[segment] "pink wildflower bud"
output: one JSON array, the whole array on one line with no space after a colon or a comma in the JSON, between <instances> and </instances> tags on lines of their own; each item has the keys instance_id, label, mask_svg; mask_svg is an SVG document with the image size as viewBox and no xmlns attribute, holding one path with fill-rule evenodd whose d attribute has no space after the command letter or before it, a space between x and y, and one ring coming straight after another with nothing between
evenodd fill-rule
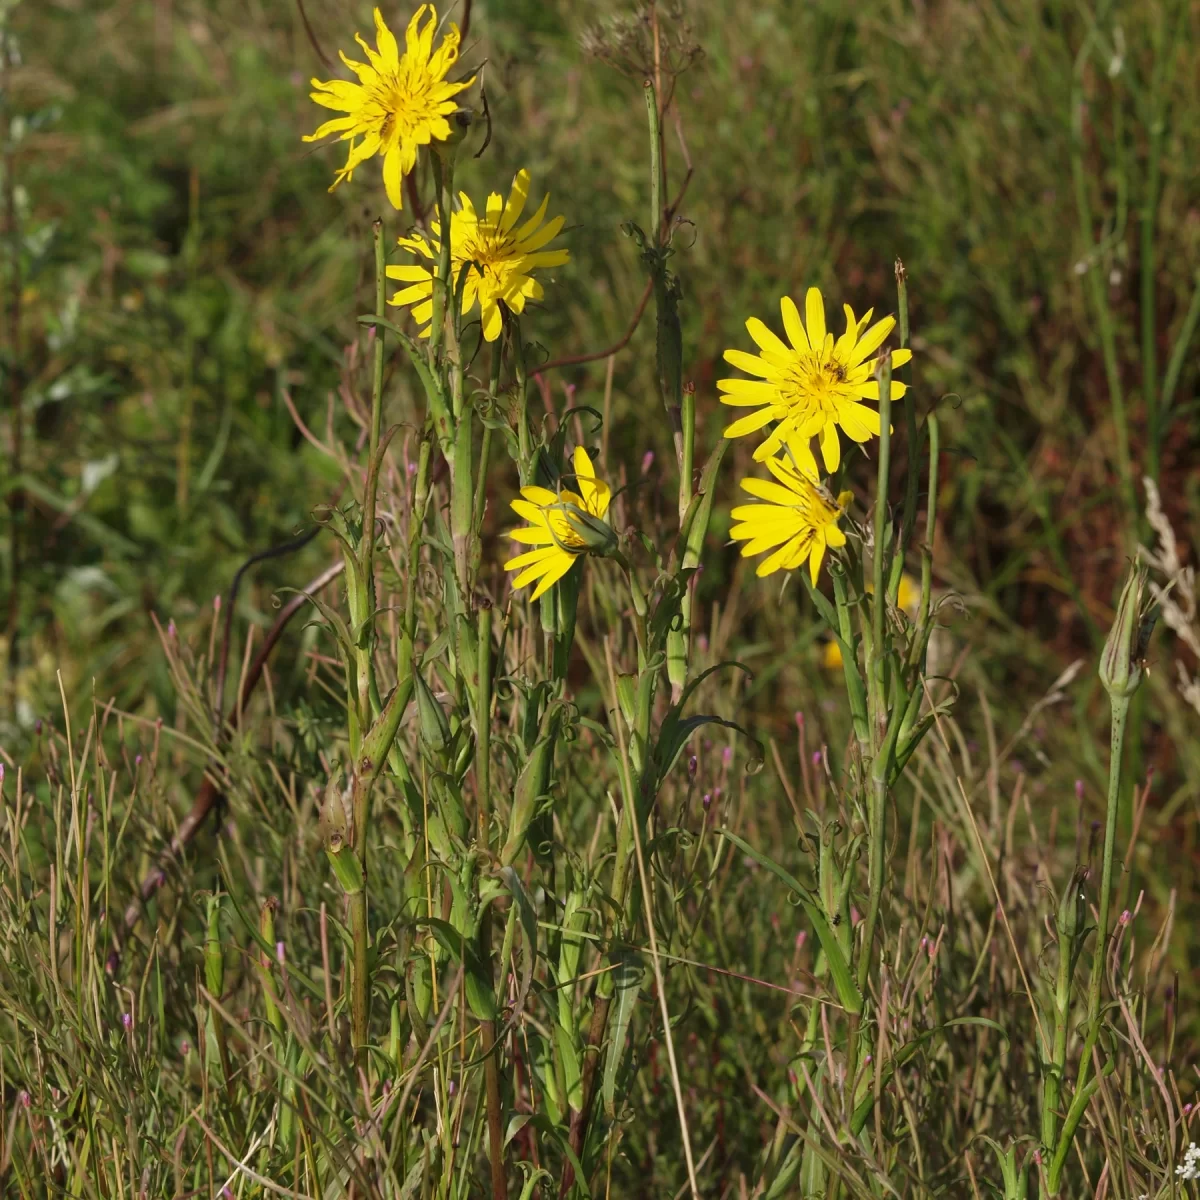
<instances>
[{"instance_id":1,"label":"pink wildflower bud","mask_svg":"<svg viewBox=\"0 0 1200 1200\"><path fill-rule=\"evenodd\" d=\"M131 1013L123 1013L121 1017L122 1025L127 1032L131 1030L133 1025L133 1018Z\"/></svg>"},{"instance_id":2,"label":"pink wildflower bud","mask_svg":"<svg viewBox=\"0 0 1200 1200\"><path fill-rule=\"evenodd\" d=\"M643 454L641 465L641 473L644 475L648 473L654 461L655 457L654 451L648 450Z\"/></svg>"},{"instance_id":3,"label":"pink wildflower bud","mask_svg":"<svg viewBox=\"0 0 1200 1200\"><path fill-rule=\"evenodd\" d=\"M1122 911L1119 918L1119 922L1122 926L1126 926L1132 921L1132 913L1127 909Z\"/></svg>"},{"instance_id":4,"label":"pink wildflower bud","mask_svg":"<svg viewBox=\"0 0 1200 1200\"><path fill-rule=\"evenodd\" d=\"M219 593L213 596L213 605L214 613L219 613L221 610L221 596Z\"/></svg>"},{"instance_id":5,"label":"pink wildflower bud","mask_svg":"<svg viewBox=\"0 0 1200 1200\"><path fill-rule=\"evenodd\" d=\"M798 951L802 949L806 941L807 933L804 929L797 933L795 940L795 949Z\"/></svg>"},{"instance_id":6,"label":"pink wildflower bud","mask_svg":"<svg viewBox=\"0 0 1200 1200\"><path fill-rule=\"evenodd\" d=\"M794 719L797 726L798 730L802 730L804 727L804 715L802 711L796 710L794 714Z\"/></svg>"},{"instance_id":7,"label":"pink wildflower bud","mask_svg":"<svg viewBox=\"0 0 1200 1200\"><path fill-rule=\"evenodd\" d=\"M1084 793L1084 781L1080 778L1076 778L1075 783L1075 792L1078 799L1082 800Z\"/></svg>"},{"instance_id":8,"label":"pink wildflower bud","mask_svg":"<svg viewBox=\"0 0 1200 1200\"><path fill-rule=\"evenodd\" d=\"M285 965L285 947L284 942L281 940L276 942L275 951L277 960L281 965Z\"/></svg>"}]
</instances>

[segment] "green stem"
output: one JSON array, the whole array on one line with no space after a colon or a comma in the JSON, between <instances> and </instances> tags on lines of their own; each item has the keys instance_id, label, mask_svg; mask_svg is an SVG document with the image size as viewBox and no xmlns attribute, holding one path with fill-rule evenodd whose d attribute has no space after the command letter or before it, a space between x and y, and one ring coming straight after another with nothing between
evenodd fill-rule
<instances>
[{"instance_id":1,"label":"green stem","mask_svg":"<svg viewBox=\"0 0 1200 1200\"><path fill-rule=\"evenodd\" d=\"M896 713L890 738L884 728L887 709L885 626L886 595L884 590L890 448L891 392L890 355L883 363L879 373L880 433L874 525L874 545L872 567L874 594L871 601L872 641L868 663L868 685L872 774L869 801L869 839L868 900L858 970L859 991L865 994L875 932L881 903L885 870L885 829L887 782L887 746L893 747L901 716Z\"/></svg>"},{"instance_id":2,"label":"green stem","mask_svg":"<svg viewBox=\"0 0 1200 1200\"><path fill-rule=\"evenodd\" d=\"M378 325L374 326L372 402L369 435L367 481L363 502L363 519L359 555L364 586L355 597L355 611L350 614L359 639L355 649L355 679L357 706L364 732L370 722L373 675L372 649L374 642L373 622L376 603L373 571L378 479L378 460L381 435L384 362L384 329ZM349 897L353 950L351 1013L352 1044L361 1062L365 1065L369 1020L369 919L366 886ZM367 801L370 785L364 778L355 785L355 810L354 849L365 881L367 873ZM375 315L382 316L384 312L386 279L382 220L374 221L373 236L376 278ZM363 768L373 772L374 763Z\"/></svg>"},{"instance_id":3,"label":"green stem","mask_svg":"<svg viewBox=\"0 0 1200 1200\"><path fill-rule=\"evenodd\" d=\"M1120 788L1124 739L1130 704L1129 698L1114 696L1111 701L1111 749L1100 896L1098 910L1097 940L1094 947L1092 969L1088 995L1088 1023L1093 1026L1098 1022L1107 945L1117 821L1120 805Z\"/></svg>"},{"instance_id":4,"label":"green stem","mask_svg":"<svg viewBox=\"0 0 1200 1200\"><path fill-rule=\"evenodd\" d=\"M1092 1054L1099 1037L1101 998L1109 928L1109 911L1112 889L1112 874L1120 799L1123 749L1130 702L1128 697L1111 696L1111 747L1100 897L1097 912L1097 926L1088 995L1085 1043L1081 1054L1072 1103L1055 1151L1048 1177L1049 1193L1055 1195L1068 1152L1088 1098L1097 1089L1098 1081L1089 1082Z\"/></svg>"},{"instance_id":5,"label":"green stem","mask_svg":"<svg viewBox=\"0 0 1200 1200\"><path fill-rule=\"evenodd\" d=\"M1081 236L1085 255L1085 278L1098 325L1113 418L1115 448L1126 518L1132 522L1137 512L1124 392L1120 377L1115 326L1106 296L1100 257L1093 237L1092 220L1083 160L1083 118L1084 106L1081 83L1083 69L1090 51L1092 38L1089 34L1076 59L1071 100L1072 143L1071 164Z\"/></svg>"}]
</instances>

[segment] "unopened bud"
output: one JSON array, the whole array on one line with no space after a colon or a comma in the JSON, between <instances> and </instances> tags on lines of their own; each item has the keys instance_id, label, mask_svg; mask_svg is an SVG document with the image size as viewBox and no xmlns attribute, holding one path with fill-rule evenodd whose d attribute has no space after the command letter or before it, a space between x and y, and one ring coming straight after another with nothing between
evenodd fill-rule
<instances>
[{"instance_id":1,"label":"unopened bud","mask_svg":"<svg viewBox=\"0 0 1200 1200\"><path fill-rule=\"evenodd\" d=\"M1158 613L1157 605L1146 606L1144 600L1148 571L1140 563L1131 568L1119 600L1116 615L1103 650L1099 667L1100 680L1112 699L1127 699L1135 693L1145 673L1144 657Z\"/></svg>"},{"instance_id":2,"label":"unopened bud","mask_svg":"<svg viewBox=\"0 0 1200 1200\"><path fill-rule=\"evenodd\" d=\"M437 754L443 753L449 746L451 738L451 730L444 711L419 671L414 670L414 683L420 733L422 739L430 750Z\"/></svg>"}]
</instances>

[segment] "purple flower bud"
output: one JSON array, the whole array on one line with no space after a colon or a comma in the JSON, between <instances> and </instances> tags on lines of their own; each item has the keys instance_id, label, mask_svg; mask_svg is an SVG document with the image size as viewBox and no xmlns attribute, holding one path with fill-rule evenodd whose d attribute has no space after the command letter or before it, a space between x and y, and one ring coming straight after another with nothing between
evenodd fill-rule
<instances>
[{"instance_id":1,"label":"purple flower bud","mask_svg":"<svg viewBox=\"0 0 1200 1200\"><path fill-rule=\"evenodd\" d=\"M180 1042L180 1054L186 1057L190 1054L190 1043L185 1039Z\"/></svg>"},{"instance_id":2,"label":"purple flower bud","mask_svg":"<svg viewBox=\"0 0 1200 1200\"><path fill-rule=\"evenodd\" d=\"M655 457L654 451L648 449L642 457L641 468L641 473L644 475L648 473L654 461Z\"/></svg>"},{"instance_id":3,"label":"purple flower bud","mask_svg":"<svg viewBox=\"0 0 1200 1200\"><path fill-rule=\"evenodd\" d=\"M731 746L727 745L722 749L722 762L724 767L728 768L732 761L733 754L733 750Z\"/></svg>"},{"instance_id":4,"label":"purple flower bud","mask_svg":"<svg viewBox=\"0 0 1200 1200\"><path fill-rule=\"evenodd\" d=\"M221 610L221 596L219 593L213 596L213 605L214 613L219 613Z\"/></svg>"},{"instance_id":5,"label":"purple flower bud","mask_svg":"<svg viewBox=\"0 0 1200 1200\"><path fill-rule=\"evenodd\" d=\"M698 761L696 755L689 756L687 767L688 773L690 779L694 779L696 777L698 770ZM0 775L0 779L2 779L2 775Z\"/></svg>"},{"instance_id":6,"label":"purple flower bud","mask_svg":"<svg viewBox=\"0 0 1200 1200\"><path fill-rule=\"evenodd\" d=\"M367 328L367 333L368 343L373 342L376 336L376 329L375 325L369 325Z\"/></svg>"},{"instance_id":7,"label":"purple flower bud","mask_svg":"<svg viewBox=\"0 0 1200 1200\"><path fill-rule=\"evenodd\" d=\"M448 1092L450 1096L455 1096L457 1089L457 1085L456 1080L452 1079L449 1081Z\"/></svg>"},{"instance_id":8,"label":"purple flower bud","mask_svg":"<svg viewBox=\"0 0 1200 1200\"><path fill-rule=\"evenodd\" d=\"M864 1062L869 1064L872 1060L872 1055L868 1053L865 1057Z\"/></svg>"},{"instance_id":9,"label":"purple flower bud","mask_svg":"<svg viewBox=\"0 0 1200 1200\"><path fill-rule=\"evenodd\" d=\"M796 710L794 714L794 719L798 730L803 730L804 726L804 715L802 711Z\"/></svg>"},{"instance_id":10,"label":"purple flower bud","mask_svg":"<svg viewBox=\"0 0 1200 1200\"><path fill-rule=\"evenodd\" d=\"M922 936L919 944L921 949L925 950L929 944L929 940L927 936Z\"/></svg>"},{"instance_id":11,"label":"purple flower bud","mask_svg":"<svg viewBox=\"0 0 1200 1200\"><path fill-rule=\"evenodd\" d=\"M177 635L176 627L173 618L168 621L167 634L170 639L175 639Z\"/></svg>"},{"instance_id":12,"label":"purple flower bud","mask_svg":"<svg viewBox=\"0 0 1200 1200\"><path fill-rule=\"evenodd\" d=\"M697 639L697 646L701 653L707 653L709 646L707 637L705 634L701 634Z\"/></svg>"},{"instance_id":13,"label":"purple flower bud","mask_svg":"<svg viewBox=\"0 0 1200 1200\"><path fill-rule=\"evenodd\" d=\"M812 753L812 765L815 767L821 765L822 759L822 754L819 750Z\"/></svg>"},{"instance_id":14,"label":"purple flower bud","mask_svg":"<svg viewBox=\"0 0 1200 1200\"><path fill-rule=\"evenodd\" d=\"M806 930L802 930L797 933L795 940L795 947L796 951L801 950L806 942L807 934Z\"/></svg>"},{"instance_id":15,"label":"purple flower bud","mask_svg":"<svg viewBox=\"0 0 1200 1200\"><path fill-rule=\"evenodd\" d=\"M1119 918L1119 922L1122 926L1126 926L1132 921L1132 913L1127 909L1122 911Z\"/></svg>"},{"instance_id":16,"label":"purple flower bud","mask_svg":"<svg viewBox=\"0 0 1200 1200\"><path fill-rule=\"evenodd\" d=\"M1189 1102L1184 1104L1183 1109L1183 1116L1189 1116L1193 1108L1193 1104Z\"/></svg>"},{"instance_id":17,"label":"purple flower bud","mask_svg":"<svg viewBox=\"0 0 1200 1200\"><path fill-rule=\"evenodd\" d=\"M1080 778L1076 778L1075 783L1075 792L1078 800L1082 800L1084 793L1084 781Z\"/></svg>"},{"instance_id":18,"label":"purple flower bud","mask_svg":"<svg viewBox=\"0 0 1200 1200\"><path fill-rule=\"evenodd\" d=\"M710 808L712 800L711 793L706 792L702 798L702 803L703 807L706 811Z\"/></svg>"},{"instance_id":19,"label":"purple flower bud","mask_svg":"<svg viewBox=\"0 0 1200 1200\"><path fill-rule=\"evenodd\" d=\"M285 946L283 940L276 941L275 951L277 960L281 965L285 965Z\"/></svg>"},{"instance_id":20,"label":"purple flower bud","mask_svg":"<svg viewBox=\"0 0 1200 1200\"><path fill-rule=\"evenodd\" d=\"M5 771L4 764L0 761L0 785L2 785L4 780L4 775Z\"/></svg>"},{"instance_id":21,"label":"purple flower bud","mask_svg":"<svg viewBox=\"0 0 1200 1200\"><path fill-rule=\"evenodd\" d=\"M122 1025L127 1032L131 1030L133 1025L133 1018L131 1013L123 1013L121 1017Z\"/></svg>"},{"instance_id":22,"label":"purple flower bud","mask_svg":"<svg viewBox=\"0 0 1200 1200\"><path fill-rule=\"evenodd\" d=\"M408 476L415 476L418 469L418 464L410 461L407 465L406 469Z\"/></svg>"},{"instance_id":23,"label":"purple flower bud","mask_svg":"<svg viewBox=\"0 0 1200 1200\"><path fill-rule=\"evenodd\" d=\"M28 1109L31 1107L31 1097L29 1092L25 1090L21 1090L18 1095L19 1102L23 1108Z\"/></svg>"},{"instance_id":24,"label":"purple flower bud","mask_svg":"<svg viewBox=\"0 0 1200 1200\"><path fill-rule=\"evenodd\" d=\"M135 767L140 767L143 760L143 756L139 753L135 755Z\"/></svg>"}]
</instances>

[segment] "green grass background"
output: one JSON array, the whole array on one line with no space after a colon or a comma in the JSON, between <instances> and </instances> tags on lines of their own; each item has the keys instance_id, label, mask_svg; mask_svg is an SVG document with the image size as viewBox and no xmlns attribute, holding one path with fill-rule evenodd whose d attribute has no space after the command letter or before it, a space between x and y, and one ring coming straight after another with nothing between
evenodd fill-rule
<instances>
[{"instance_id":1,"label":"green grass background","mask_svg":"<svg viewBox=\"0 0 1200 1200\"><path fill-rule=\"evenodd\" d=\"M1022 775L1034 826L1075 824L1075 779L1084 781L1078 840L1102 811L1108 716L1092 670L1121 572L1142 525L1140 475L1154 471L1182 546L1200 545L1196 341L1166 405L1161 383L1187 324L1200 262L1200 11L1168 0L1083 4L1054 0L693 1L672 31L690 65L675 89L682 136L667 141L674 184L692 164L672 266L682 277L686 375L696 383L700 440L712 446L725 420L715 395L725 347L747 347L746 316L777 322L779 296L819 284L831 306L893 310L895 258L909 271L918 411L938 411L945 429L936 582L964 598L949 641L969 748L1006 796ZM20 296L20 344L3 362L21 390L26 437L19 479L6 455L2 492L24 488L14 696L0 719L0 745L10 764L40 753L36 721L60 719L59 681L80 712L97 696L148 717L175 721L178 701L150 617L173 618L185 640L207 643L214 599L249 555L293 536L337 487L338 471L298 435L284 393L313 428L347 430L335 399L356 313L370 311L369 228L385 202L375 163L332 196L325 191L343 150L301 143L322 116L308 98L308 77L327 77L297 6L279 0L50 1L10 6L4 16L17 48L3 88L15 219L7 229L4 288ZM559 270L530 326L551 356L600 349L622 336L645 280L623 222L647 223L649 203L641 81L584 52L583 36L624 9L594 2L511 0L473 5L464 55L483 67L493 132L487 152L463 165L463 186L478 198L525 165L566 221L571 264ZM752 666L769 667L750 695L758 728L784 736L799 705L836 741L845 732L805 602L756 583L723 544L736 473L728 470L700 585L701 602L733 622L727 640ZM1200 793L1200 720L1174 694L1176 641L1157 637L1130 780L1154 773L1133 883L1187 924L1200 908L1194 873ZM635 475L644 452L670 453L655 401L651 320L615 359L611 455ZM278 589L310 578L330 554L322 542L258 567L238 598L237 630L272 622ZM274 703L301 719L334 720L337 707L305 686L304 633L295 633L274 662ZM369 6L307 0L313 40L328 57L370 23ZM1122 391L1137 507L1123 493L1103 323ZM603 363L560 373L555 401L601 405ZM162 786L161 837L201 775L180 758ZM1062 704L1022 724L1055 677L1080 656L1084 670ZM1186 937L1173 950L1186 995L1198 995ZM409 420L410 383L397 380L387 419ZM497 465L491 527L514 481ZM638 502L670 509L667 484ZM859 454L851 469L866 487L874 467ZM13 559L6 534L0 562L11 588Z\"/></svg>"}]
</instances>

